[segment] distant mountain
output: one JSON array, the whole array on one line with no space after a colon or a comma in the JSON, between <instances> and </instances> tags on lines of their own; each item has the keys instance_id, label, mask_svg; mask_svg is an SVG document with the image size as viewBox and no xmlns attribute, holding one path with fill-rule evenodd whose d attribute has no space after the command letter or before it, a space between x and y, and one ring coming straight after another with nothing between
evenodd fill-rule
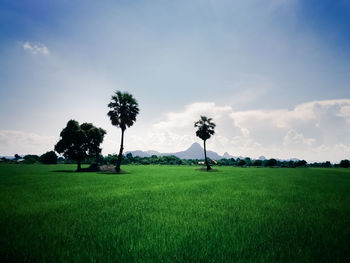
<instances>
[{"instance_id":1,"label":"distant mountain","mask_svg":"<svg viewBox=\"0 0 350 263\"><path fill-rule=\"evenodd\" d=\"M134 156L145 157L151 157L151 155L163 156L172 155L173 155L181 159L203 159L204 157L204 150L199 143L193 143L187 150L173 153L160 153L156 151L139 151L141 150L133 151L129 151L124 154L130 153ZM215 152L211 151L207 151L207 156L211 159L218 160L226 157L222 156L221 156ZM226 156L232 156L227 153L226 154L225 152ZM233 157L228 157L231 158Z\"/></svg>"},{"instance_id":2,"label":"distant mountain","mask_svg":"<svg viewBox=\"0 0 350 263\"><path fill-rule=\"evenodd\" d=\"M129 151L125 152L125 155L129 153L130 153L134 156L145 157L150 157L152 156L148 153L144 151L138 150L134 151Z\"/></svg>"},{"instance_id":3,"label":"distant mountain","mask_svg":"<svg viewBox=\"0 0 350 263\"><path fill-rule=\"evenodd\" d=\"M223 158L228 159L235 158L235 157L231 155L227 152L225 152L223 156Z\"/></svg>"},{"instance_id":4,"label":"distant mountain","mask_svg":"<svg viewBox=\"0 0 350 263\"><path fill-rule=\"evenodd\" d=\"M291 161L296 162L301 160L297 158L291 158L289 159L277 159L275 160L282 161Z\"/></svg>"},{"instance_id":5,"label":"distant mountain","mask_svg":"<svg viewBox=\"0 0 350 263\"><path fill-rule=\"evenodd\" d=\"M157 156L161 155L161 153L157 151L152 150L148 150L150 151L145 152L151 156L153 155L157 155Z\"/></svg>"},{"instance_id":6,"label":"distant mountain","mask_svg":"<svg viewBox=\"0 0 350 263\"><path fill-rule=\"evenodd\" d=\"M5 158L9 160L11 160L15 159L14 156L0 156L0 158Z\"/></svg>"},{"instance_id":7,"label":"distant mountain","mask_svg":"<svg viewBox=\"0 0 350 263\"><path fill-rule=\"evenodd\" d=\"M203 159L204 155L204 150L199 143L193 143L187 150L174 153L172 154L181 159ZM218 160L224 158L215 152L211 151L207 151L207 157L209 157L211 159Z\"/></svg>"}]
</instances>

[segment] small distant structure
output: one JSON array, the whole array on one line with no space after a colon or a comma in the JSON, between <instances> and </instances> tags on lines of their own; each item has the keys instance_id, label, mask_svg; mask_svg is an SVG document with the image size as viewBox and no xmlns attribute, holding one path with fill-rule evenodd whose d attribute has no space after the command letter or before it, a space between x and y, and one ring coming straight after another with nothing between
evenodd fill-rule
<instances>
[{"instance_id":1,"label":"small distant structure","mask_svg":"<svg viewBox=\"0 0 350 263\"><path fill-rule=\"evenodd\" d=\"M210 162L214 164L218 164L219 163L215 160L209 159ZM198 165L203 165L206 163L204 161L200 161L199 160Z\"/></svg>"}]
</instances>

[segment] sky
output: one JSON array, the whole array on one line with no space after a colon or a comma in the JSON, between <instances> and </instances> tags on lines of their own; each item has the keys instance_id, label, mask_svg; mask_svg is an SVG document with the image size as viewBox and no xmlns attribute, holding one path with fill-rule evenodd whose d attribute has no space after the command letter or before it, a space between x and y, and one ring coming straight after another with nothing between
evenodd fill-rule
<instances>
[{"instance_id":1,"label":"sky","mask_svg":"<svg viewBox=\"0 0 350 263\"><path fill-rule=\"evenodd\" d=\"M107 115L110 98L116 90L131 92L138 101L140 110L136 123L125 134L125 150L156 150L162 152L174 152L184 150L195 142L202 142L195 135L194 122L204 115L211 117L216 125L216 133L207 143L208 149L222 154L227 152L234 156L277 158L297 158L309 161L339 161L350 157L350 0L190 0L176 1L154 0L135 1L51 0L0 0L0 155L29 154L41 154L54 148L60 133L70 119L91 123L108 131L103 144L103 154L118 153L120 141L120 129L111 125Z\"/></svg>"}]
</instances>

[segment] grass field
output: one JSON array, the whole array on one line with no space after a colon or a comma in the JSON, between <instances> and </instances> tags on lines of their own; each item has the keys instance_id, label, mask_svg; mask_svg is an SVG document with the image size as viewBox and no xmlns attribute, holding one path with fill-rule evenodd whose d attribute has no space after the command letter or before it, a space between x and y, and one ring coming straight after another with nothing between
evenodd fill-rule
<instances>
[{"instance_id":1,"label":"grass field","mask_svg":"<svg viewBox=\"0 0 350 263\"><path fill-rule=\"evenodd\" d=\"M350 169L323 169L241 168L219 167L217 172L209 173L197 170L193 167L169 166L123 166L129 173L121 174L75 173L75 165L31 165L1 164L0 169L0 261L29 262L256 262L350 262Z\"/></svg>"}]
</instances>

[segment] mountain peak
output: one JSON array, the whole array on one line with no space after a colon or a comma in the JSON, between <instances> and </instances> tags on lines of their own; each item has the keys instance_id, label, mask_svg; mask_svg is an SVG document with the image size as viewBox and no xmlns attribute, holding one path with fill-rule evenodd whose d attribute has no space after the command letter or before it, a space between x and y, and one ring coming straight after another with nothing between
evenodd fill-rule
<instances>
[{"instance_id":1,"label":"mountain peak","mask_svg":"<svg viewBox=\"0 0 350 263\"><path fill-rule=\"evenodd\" d=\"M201 149L202 151L202 148L200 144L196 142L192 144L188 149L188 150L192 149L190 150L197 149Z\"/></svg>"},{"instance_id":2,"label":"mountain peak","mask_svg":"<svg viewBox=\"0 0 350 263\"><path fill-rule=\"evenodd\" d=\"M223 156L223 158L229 159L234 157L232 156L227 152L225 152Z\"/></svg>"}]
</instances>

